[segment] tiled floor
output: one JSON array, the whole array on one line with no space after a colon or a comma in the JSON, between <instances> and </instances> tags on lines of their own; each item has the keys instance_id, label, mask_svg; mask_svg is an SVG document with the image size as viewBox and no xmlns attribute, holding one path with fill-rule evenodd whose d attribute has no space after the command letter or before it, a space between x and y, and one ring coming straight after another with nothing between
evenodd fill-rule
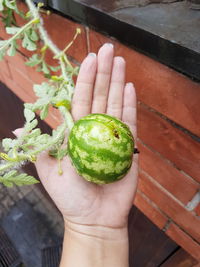
<instances>
[{"instance_id":1,"label":"tiled floor","mask_svg":"<svg viewBox=\"0 0 200 267\"><path fill-rule=\"evenodd\" d=\"M7 188L0 184L0 224L4 229L12 241L24 261L25 266L30 267L41 267L41 250L49 246L54 246L60 244L63 236L63 223L62 218L59 212L43 191L42 185L40 184L29 186Z\"/></svg>"}]
</instances>

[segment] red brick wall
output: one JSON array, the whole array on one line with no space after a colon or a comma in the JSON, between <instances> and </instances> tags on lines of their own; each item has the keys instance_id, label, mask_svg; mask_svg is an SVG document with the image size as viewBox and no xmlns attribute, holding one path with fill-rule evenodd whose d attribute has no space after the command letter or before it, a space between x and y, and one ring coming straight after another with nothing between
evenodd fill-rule
<instances>
[{"instance_id":1,"label":"red brick wall","mask_svg":"<svg viewBox=\"0 0 200 267\"><path fill-rule=\"evenodd\" d=\"M134 204L161 229L194 257L200 261L200 204L189 210L187 206L197 193L200 187L200 145L190 134L200 136L200 84L197 83L167 67L123 45L112 38L107 37L83 26L57 15L53 14L45 19L45 26L50 36L60 49L64 48L67 42L71 40L77 26L82 29L82 34L77 39L75 44L69 51L69 55L80 64L88 52L97 52L100 46L106 42L112 42L115 47L116 54L124 57L127 62L127 80L135 83L138 99L138 145L141 152L140 157L140 177L138 190ZM32 90L33 84L44 81L44 77L34 69L23 65L29 53L23 49L14 57L6 57L4 61L0 62L0 80L4 83L17 95L24 101L31 102L36 99ZM60 120L54 111L47 121L52 127L56 126ZM0 38L4 39L8 37L3 29L2 23L0 29ZM49 54L49 62L53 63L51 59Z\"/></svg>"}]
</instances>

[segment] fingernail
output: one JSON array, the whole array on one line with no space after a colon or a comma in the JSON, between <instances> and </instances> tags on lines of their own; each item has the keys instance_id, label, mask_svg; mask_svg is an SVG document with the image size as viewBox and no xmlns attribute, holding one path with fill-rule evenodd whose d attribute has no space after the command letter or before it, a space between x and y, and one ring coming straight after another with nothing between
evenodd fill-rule
<instances>
[{"instance_id":1,"label":"fingernail","mask_svg":"<svg viewBox=\"0 0 200 267\"><path fill-rule=\"evenodd\" d=\"M106 43L102 46L108 46L113 48L114 47L112 43Z\"/></svg>"},{"instance_id":2,"label":"fingernail","mask_svg":"<svg viewBox=\"0 0 200 267\"><path fill-rule=\"evenodd\" d=\"M16 137L20 136L23 130L23 128L19 128L12 131L12 133L16 136L18 136Z\"/></svg>"},{"instance_id":3,"label":"fingernail","mask_svg":"<svg viewBox=\"0 0 200 267\"><path fill-rule=\"evenodd\" d=\"M131 94L133 90L133 85L134 87L133 83L130 82L126 84L126 88L128 89L126 89L128 94Z\"/></svg>"},{"instance_id":4,"label":"fingernail","mask_svg":"<svg viewBox=\"0 0 200 267\"><path fill-rule=\"evenodd\" d=\"M88 56L96 57L96 54L94 53L89 53Z\"/></svg>"},{"instance_id":5,"label":"fingernail","mask_svg":"<svg viewBox=\"0 0 200 267\"><path fill-rule=\"evenodd\" d=\"M130 86L134 87L132 86L134 86L132 82L130 82L125 85Z\"/></svg>"}]
</instances>

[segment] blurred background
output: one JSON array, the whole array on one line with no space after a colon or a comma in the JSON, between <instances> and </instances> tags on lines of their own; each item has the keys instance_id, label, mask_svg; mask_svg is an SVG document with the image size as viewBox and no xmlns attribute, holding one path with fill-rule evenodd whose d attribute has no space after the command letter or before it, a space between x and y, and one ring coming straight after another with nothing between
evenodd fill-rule
<instances>
[{"instance_id":1,"label":"blurred background","mask_svg":"<svg viewBox=\"0 0 200 267\"><path fill-rule=\"evenodd\" d=\"M106 1L102 0L70 0L66 1L58 0L43 1L52 12L51 15L43 14L45 28L54 42L62 50L71 39L77 27L81 27L82 33L68 52L71 62L78 67L88 52L96 52L106 41L114 44L116 54L124 57L127 62L127 81L135 83L138 100L138 145L140 152L140 179L135 201L129 217L130 267L185 267L200 266L200 157L200 6L200 1L146 0L117 0ZM6 188L0 184L0 267L26 266L31 267L55 267L59 265L63 232L63 223L61 215L41 185ZM45 80L42 74L24 64L26 60L31 54L21 47L18 54L12 58L7 56L0 63L0 138L13 137L12 130L23 126L23 102L33 102L36 98L32 90L33 84L40 83ZM39 123L44 132L49 132L59 124L57 113L53 111L44 122ZM4 25L0 21L0 40L9 38L4 29ZM37 177L34 166L28 165L25 170ZM47 62L52 65L56 64L51 57L51 53L47 53ZM23 10L27 10L24 2L18 1L19 7ZM17 24L23 25L24 21L16 15Z\"/></svg>"}]
</instances>

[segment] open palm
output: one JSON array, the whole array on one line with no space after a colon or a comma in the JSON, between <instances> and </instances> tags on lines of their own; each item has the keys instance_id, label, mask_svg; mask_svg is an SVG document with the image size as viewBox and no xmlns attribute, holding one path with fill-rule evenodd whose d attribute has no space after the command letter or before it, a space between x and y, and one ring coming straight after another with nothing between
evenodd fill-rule
<instances>
[{"instance_id":1,"label":"open palm","mask_svg":"<svg viewBox=\"0 0 200 267\"><path fill-rule=\"evenodd\" d=\"M65 221L85 225L96 225L112 227L125 227L129 211L132 205L136 189L138 172L137 155L134 155L132 166L126 177L119 181L111 184L103 185L97 185L85 180L77 174L68 157L64 158L62 162L63 175L58 174L57 160L49 157L47 152L43 152L38 158L36 165L38 173L45 188L63 215ZM125 60L121 57L114 57L113 47L109 44L106 44L100 48L97 56L94 54L89 54L82 63L78 77L72 104L72 114L74 119L77 120L90 113L106 113L116 117L128 124L136 140L136 99L134 87L131 83L125 84Z\"/></svg>"}]
</instances>

